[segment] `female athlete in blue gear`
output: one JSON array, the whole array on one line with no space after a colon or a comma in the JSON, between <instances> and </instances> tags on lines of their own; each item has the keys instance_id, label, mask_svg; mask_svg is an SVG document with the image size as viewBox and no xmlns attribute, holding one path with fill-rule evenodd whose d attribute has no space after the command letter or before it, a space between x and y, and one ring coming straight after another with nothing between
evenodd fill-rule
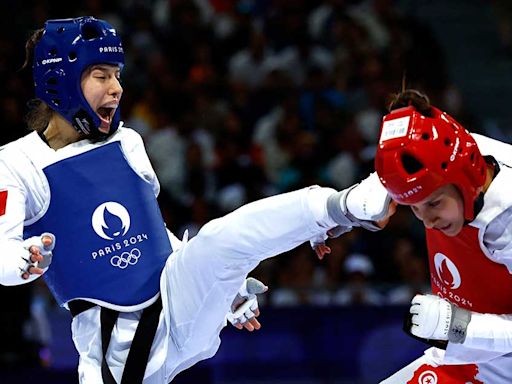
<instances>
[{"instance_id":1,"label":"female athlete in blue gear","mask_svg":"<svg viewBox=\"0 0 512 384\"><path fill-rule=\"evenodd\" d=\"M375 221L387 217L390 200L375 174L356 186L340 192L315 186L257 201L206 224L193 239L180 241L166 228L156 200L159 184L138 133L121 125L119 105L124 90L119 82L125 60L120 37L107 22L90 17L74 19L50 20L27 43L27 52L33 52L33 71L37 103L28 120L34 132L3 147L0 153L0 188L3 208L0 215L1 283L7 285L27 283L42 275L58 303L71 311L73 340L80 357L78 370L80 383L168 383L181 371L215 354L220 344L220 334L235 298L248 300L229 316L238 327L258 328L255 294L266 289L260 284L246 283L247 274L263 260L289 250L310 240L321 257L330 250L324 243L328 231L339 234L359 225L374 231L380 228Z\"/></svg>"}]
</instances>

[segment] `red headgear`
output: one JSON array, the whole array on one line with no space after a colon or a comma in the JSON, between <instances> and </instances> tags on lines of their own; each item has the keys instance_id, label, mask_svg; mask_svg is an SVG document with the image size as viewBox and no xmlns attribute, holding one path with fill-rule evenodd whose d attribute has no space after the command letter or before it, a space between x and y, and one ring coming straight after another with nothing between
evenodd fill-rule
<instances>
[{"instance_id":1,"label":"red headgear","mask_svg":"<svg viewBox=\"0 0 512 384\"><path fill-rule=\"evenodd\" d=\"M470 221L474 219L474 204L478 194L478 189L483 186L486 176L486 165L474 139L461 125L450 116L432 106L432 117L423 116L414 107L410 106L394 110L383 118L379 142L375 160L375 167L381 181L393 199L399 203L408 205L420 202L442 186L453 183L462 195L464 202L464 218Z\"/></svg>"}]
</instances>

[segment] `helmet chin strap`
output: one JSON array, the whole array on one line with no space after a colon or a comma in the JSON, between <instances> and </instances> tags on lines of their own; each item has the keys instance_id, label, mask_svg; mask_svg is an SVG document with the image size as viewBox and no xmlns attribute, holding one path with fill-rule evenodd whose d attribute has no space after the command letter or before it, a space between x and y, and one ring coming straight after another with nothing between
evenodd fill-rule
<instances>
[{"instance_id":1,"label":"helmet chin strap","mask_svg":"<svg viewBox=\"0 0 512 384\"><path fill-rule=\"evenodd\" d=\"M78 113L75 115L74 120L73 127L79 132L85 135L89 138L105 138L111 135L118 127L120 122L116 120L114 120L109 123L107 123L100 119L100 124L96 128L96 122L91 118L90 113L81 108ZM114 124L118 124L118 126L114 126Z\"/></svg>"},{"instance_id":2,"label":"helmet chin strap","mask_svg":"<svg viewBox=\"0 0 512 384\"><path fill-rule=\"evenodd\" d=\"M117 127L115 127L111 126L109 132L105 134L99 130L96 130L90 134L85 137L90 140L92 142L97 142L102 141L113 135L117 130L123 126L123 122L119 120Z\"/></svg>"},{"instance_id":3,"label":"helmet chin strap","mask_svg":"<svg viewBox=\"0 0 512 384\"><path fill-rule=\"evenodd\" d=\"M467 224L474 220L478 215L482 209L484 204L484 199L485 191L481 191L477 197L474 202L474 215L473 220L469 221L470 220L465 220L464 224L466 225ZM485 160L486 164L493 167L493 174L492 178L494 179L500 171L500 167L498 163L493 156L484 156L484 161Z\"/></svg>"},{"instance_id":4,"label":"helmet chin strap","mask_svg":"<svg viewBox=\"0 0 512 384\"><path fill-rule=\"evenodd\" d=\"M85 137L90 141L94 143L103 141L109 137L111 135L108 135L104 134L99 131L95 131L90 134Z\"/></svg>"},{"instance_id":5,"label":"helmet chin strap","mask_svg":"<svg viewBox=\"0 0 512 384\"><path fill-rule=\"evenodd\" d=\"M464 222L464 225L466 225L473 221L478 215L482 209L484 204L484 194L485 193L481 192L480 193L477 197L474 202L474 216L472 220L467 220L467 218Z\"/></svg>"}]
</instances>

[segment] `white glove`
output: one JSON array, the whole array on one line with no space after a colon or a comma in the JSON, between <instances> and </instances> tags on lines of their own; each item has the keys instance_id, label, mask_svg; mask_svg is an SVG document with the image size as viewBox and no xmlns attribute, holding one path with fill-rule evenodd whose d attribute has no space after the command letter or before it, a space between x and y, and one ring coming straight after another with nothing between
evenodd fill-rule
<instances>
[{"instance_id":1,"label":"white glove","mask_svg":"<svg viewBox=\"0 0 512 384\"><path fill-rule=\"evenodd\" d=\"M341 228L340 234L347 228L350 229L355 226L364 228L371 231L377 231L383 228L376 223L386 218L395 212L390 207L392 200L386 190L382 185L376 173L374 172L362 182L342 191L335 193L328 197L327 204L327 211L329 215Z\"/></svg>"},{"instance_id":2,"label":"white glove","mask_svg":"<svg viewBox=\"0 0 512 384\"><path fill-rule=\"evenodd\" d=\"M50 233L43 233L42 235L29 238L23 241L22 245L29 253L26 258L23 258L27 264L20 270L20 274L23 278L27 278L31 273L31 267L38 269L44 270L51 264L52 258L52 252L55 246L55 242L56 240L54 235ZM38 253L43 257L42 260L36 260L34 255ZM51 241L47 241L49 237Z\"/></svg>"},{"instance_id":3,"label":"white glove","mask_svg":"<svg viewBox=\"0 0 512 384\"><path fill-rule=\"evenodd\" d=\"M466 330L471 318L471 312L456 306L436 295L416 295L411 302L410 312L412 315L411 320L412 324L410 332L419 338L438 340L448 340L455 343L462 343L466 335Z\"/></svg>"},{"instance_id":4,"label":"white glove","mask_svg":"<svg viewBox=\"0 0 512 384\"><path fill-rule=\"evenodd\" d=\"M258 302L257 295L265 292L269 289L260 281L253 278L247 278L234 299L231 307L231 311L227 315L227 320L233 325L241 324L243 325L248 321L254 318L258 311Z\"/></svg>"},{"instance_id":5,"label":"white glove","mask_svg":"<svg viewBox=\"0 0 512 384\"><path fill-rule=\"evenodd\" d=\"M445 300L435 295L416 295L411 302L410 312L412 315L412 322L411 333L416 336L427 339L448 340L448 335L452 314L451 304Z\"/></svg>"},{"instance_id":6,"label":"white glove","mask_svg":"<svg viewBox=\"0 0 512 384\"><path fill-rule=\"evenodd\" d=\"M387 214L391 198L382 184L376 172L373 172L365 179L360 183L356 185L351 189L349 191L346 198L346 206L349 212L356 218L360 220L373 221L379 221L385 218Z\"/></svg>"}]
</instances>

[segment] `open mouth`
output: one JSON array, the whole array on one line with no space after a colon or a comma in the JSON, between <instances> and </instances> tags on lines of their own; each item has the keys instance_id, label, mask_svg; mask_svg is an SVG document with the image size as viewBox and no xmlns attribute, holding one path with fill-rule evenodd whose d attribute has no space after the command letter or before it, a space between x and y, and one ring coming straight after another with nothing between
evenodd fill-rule
<instances>
[{"instance_id":1,"label":"open mouth","mask_svg":"<svg viewBox=\"0 0 512 384\"><path fill-rule=\"evenodd\" d=\"M112 121L116 110L118 105L116 104L110 103L106 105L97 108L96 113L100 117L101 121L100 125L98 128L99 131L103 133L108 134L110 130Z\"/></svg>"},{"instance_id":2,"label":"open mouth","mask_svg":"<svg viewBox=\"0 0 512 384\"><path fill-rule=\"evenodd\" d=\"M101 118L102 122L108 124L109 126L112 121L116 108L110 107L100 107L97 109L97 113L100 118Z\"/></svg>"}]
</instances>

